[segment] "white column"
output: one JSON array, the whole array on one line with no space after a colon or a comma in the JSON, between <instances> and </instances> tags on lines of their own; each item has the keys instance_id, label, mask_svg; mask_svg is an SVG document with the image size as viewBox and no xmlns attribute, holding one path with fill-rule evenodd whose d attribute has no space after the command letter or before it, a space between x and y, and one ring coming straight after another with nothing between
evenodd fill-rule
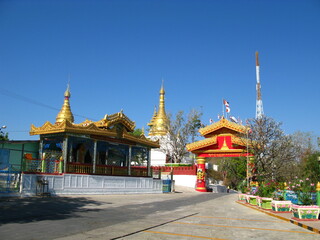
<instances>
[{"instance_id":1,"label":"white column","mask_svg":"<svg viewBox=\"0 0 320 240\"><path fill-rule=\"evenodd\" d=\"M147 175L150 176L151 176L151 149L149 148L147 148Z\"/></svg>"},{"instance_id":2,"label":"white column","mask_svg":"<svg viewBox=\"0 0 320 240\"><path fill-rule=\"evenodd\" d=\"M128 174L130 177L131 173L131 168L132 154L132 147L130 144L129 149L128 164Z\"/></svg>"},{"instance_id":3,"label":"white column","mask_svg":"<svg viewBox=\"0 0 320 240\"><path fill-rule=\"evenodd\" d=\"M67 161L68 145L68 136L66 136L63 141L62 153L63 163L64 164L63 167L63 171L64 173L67 172ZM62 166L59 171L61 174L62 170ZM60 160L59 164L62 164Z\"/></svg>"},{"instance_id":4,"label":"white column","mask_svg":"<svg viewBox=\"0 0 320 240\"><path fill-rule=\"evenodd\" d=\"M43 157L43 139L44 138L40 137L39 150L39 159L42 159Z\"/></svg>"},{"instance_id":5,"label":"white column","mask_svg":"<svg viewBox=\"0 0 320 240\"><path fill-rule=\"evenodd\" d=\"M94 140L94 147L93 162L93 173L97 172L96 171L96 167L97 157L97 140Z\"/></svg>"}]
</instances>

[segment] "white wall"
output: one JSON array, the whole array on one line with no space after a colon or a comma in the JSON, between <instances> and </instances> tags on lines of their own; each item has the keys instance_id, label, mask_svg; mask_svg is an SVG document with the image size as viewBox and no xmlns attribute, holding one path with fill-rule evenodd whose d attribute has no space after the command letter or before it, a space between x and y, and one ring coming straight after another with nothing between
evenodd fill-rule
<instances>
[{"instance_id":1,"label":"white wall","mask_svg":"<svg viewBox=\"0 0 320 240\"><path fill-rule=\"evenodd\" d=\"M195 175L173 175L173 180L175 181L175 185L178 186L183 186L188 187L195 188L197 176ZM171 175L166 175L164 174L160 176L162 177L160 178L165 179L170 179L171 177Z\"/></svg>"},{"instance_id":2,"label":"white wall","mask_svg":"<svg viewBox=\"0 0 320 240\"><path fill-rule=\"evenodd\" d=\"M37 177L42 177L49 182L48 188L49 192L53 195L76 194L117 194L158 193L162 193L162 181L151 178L135 177L100 176L92 175L69 174L57 175L47 175L27 174L23 174L22 183L22 195L35 195L37 190Z\"/></svg>"},{"instance_id":3,"label":"white wall","mask_svg":"<svg viewBox=\"0 0 320 240\"><path fill-rule=\"evenodd\" d=\"M166 154L161 151L159 150L161 149L151 149L151 166L164 166L166 162Z\"/></svg>"}]
</instances>

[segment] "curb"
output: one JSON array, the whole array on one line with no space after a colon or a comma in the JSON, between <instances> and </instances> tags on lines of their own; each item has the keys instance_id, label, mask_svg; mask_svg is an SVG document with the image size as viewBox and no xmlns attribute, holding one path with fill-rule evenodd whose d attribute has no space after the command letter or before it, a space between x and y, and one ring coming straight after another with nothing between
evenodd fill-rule
<instances>
[{"instance_id":1,"label":"curb","mask_svg":"<svg viewBox=\"0 0 320 240\"><path fill-rule=\"evenodd\" d=\"M250 208L264 213L273 217L275 217L282 220L286 221L303 228L316 233L320 234L320 229L315 228L301 223L301 222L291 219L286 218L278 215L274 214L271 212L261 209L255 207L248 204L244 203L240 201L236 201L236 203L237 203Z\"/></svg>"}]
</instances>

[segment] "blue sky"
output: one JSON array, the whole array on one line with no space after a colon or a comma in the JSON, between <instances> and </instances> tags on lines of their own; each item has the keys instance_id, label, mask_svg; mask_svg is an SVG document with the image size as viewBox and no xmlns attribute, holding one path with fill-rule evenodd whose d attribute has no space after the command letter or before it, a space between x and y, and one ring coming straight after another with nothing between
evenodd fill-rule
<instances>
[{"instance_id":1,"label":"blue sky","mask_svg":"<svg viewBox=\"0 0 320 240\"><path fill-rule=\"evenodd\" d=\"M63 96L70 73L71 105L76 124L85 120L82 116L98 121L106 114L113 114L121 110L141 128L149 122L153 113L154 106L158 104L160 87L163 78L166 92L166 111L173 113L183 109L187 113L193 108L203 109L203 122L208 124L211 117L214 121L222 111L222 98L228 99L231 109L231 114L244 120L255 116L255 51L259 51L262 93L265 114L283 123L283 129L289 134L299 130L320 136L319 124L320 114L318 107L320 100L320 0L299 1L295 0L261 1L166 0L62 1L37 1L1 0L0 5L0 90L1 112L0 125L6 125L10 139L17 140L38 139L38 136L29 136L30 125L42 126L46 121L54 122L57 114L63 103Z\"/></svg>"}]
</instances>

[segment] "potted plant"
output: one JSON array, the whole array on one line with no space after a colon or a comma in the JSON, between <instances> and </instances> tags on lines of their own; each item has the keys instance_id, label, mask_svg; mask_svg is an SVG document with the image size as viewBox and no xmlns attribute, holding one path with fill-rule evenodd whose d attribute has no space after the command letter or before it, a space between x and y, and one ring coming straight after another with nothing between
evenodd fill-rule
<instances>
[{"instance_id":1,"label":"potted plant","mask_svg":"<svg viewBox=\"0 0 320 240\"><path fill-rule=\"evenodd\" d=\"M273 199L272 200L272 196L276 189L276 182L272 180L271 181L259 183L259 187L256 193L260 198L258 198L258 206L259 204L261 208L266 209L272 209L272 205L271 203Z\"/></svg>"},{"instance_id":2,"label":"potted plant","mask_svg":"<svg viewBox=\"0 0 320 240\"><path fill-rule=\"evenodd\" d=\"M311 182L309 178L297 180L299 179L296 177L295 181L291 183L290 181L289 185L289 189L293 191L297 194L298 202L298 204L292 204L293 219L301 221L305 220L310 221L317 221L319 216L320 209L319 206L315 205L315 198L313 197L315 194L315 184Z\"/></svg>"},{"instance_id":3,"label":"potted plant","mask_svg":"<svg viewBox=\"0 0 320 240\"><path fill-rule=\"evenodd\" d=\"M247 196L248 202L249 204L253 205L257 205L257 199L258 195L257 197L256 193L258 190L258 183L256 182L252 182L250 186L251 186L250 191L250 195Z\"/></svg>"},{"instance_id":4,"label":"potted plant","mask_svg":"<svg viewBox=\"0 0 320 240\"><path fill-rule=\"evenodd\" d=\"M246 198L250 191L250 189L246 186L246 182L242 182L238 187L238 188L240 191L240 193L238 193L238 200L242 201L246 201Z\"/></svg>"},{"instance_id":5,"label":"potted plant","mask_svg":"<svg viewBox=\"0 0 320 240\"><path fill-rule=\"evenodd\" d=\"M292 211L292 202L289 200L285 200L285 193L286 195L285 185L284 183L280 183L279 182L278 187L277 191L274 194L272 202L272 211L275 212L288 213Z\"/></svg>"}]
</instances>

